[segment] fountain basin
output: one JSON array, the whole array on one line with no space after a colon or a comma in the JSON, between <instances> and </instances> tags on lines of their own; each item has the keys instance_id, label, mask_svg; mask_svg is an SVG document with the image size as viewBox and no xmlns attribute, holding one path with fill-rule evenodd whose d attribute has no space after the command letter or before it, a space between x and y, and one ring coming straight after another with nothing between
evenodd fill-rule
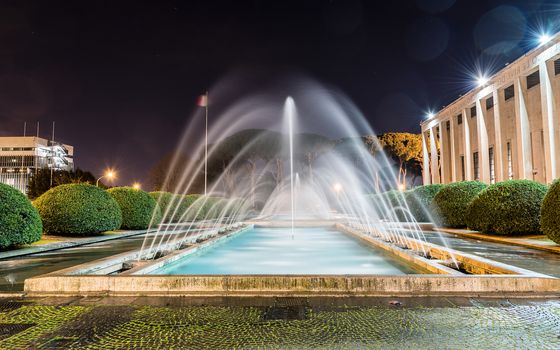
<instances>
[{"instance_id":1,"label":"fountain basin","mask_svg":"<svg viewBox=\"0 0 560 350\"><path fill-rule=\"evenodd\" d=\"M386 274L365 273L353 261L342 270L336 270L320 269L326 258L336 261L336 253L344 253L345 249L327 250L328 254L319 257L318 264L310 264L310 270L290 270L281 267L273 274L268 269L244 270L252 264L258 266L258 259L248 260L239 268L229 266L229 274L222 270L201 270L205 263L230 254L230 261L220 262L231 265L240 257L233 248L242 246L244 236L254 247L275 241L260 240L251 234L283 229L263 227L253 230L251 225L239 230L222 235L217 234L201 243L195 243L159 259L135 262L128 270L117 274L130 259L126 254L25 280L25 292L29 295L190 295L218 296L237 295L249 296L262 295L271 296L294 295L354 295L358 296L409 295L455 295L518 296L529 297L558 295L560 291L560 279L555 278L456 251L433 244L409 239L403 248L364 234L358 230L342 224L333 225L329 223L307 238L319 240L329 237L342 240L353 247L359 246L357 260L364 258L360 252L366 251L375 258L383 257L388 264ZM460 268L454 268L450 265L449 254L453 254ZM429 257L420 255L417 249L422 244ZM297 246L288 242L286 252L290 253ZM318 250L325 250L324 242L316 242ZM305 247L314 244L312 239L299 247ZM274 249L264 254L274 258ZM314 253L312 249L306 257L312 260ZM286 238L290 241L290 230L286 229ZM161 274L175 270L175 274ZM299 257L298 264L305 264ZM294 240L298 239L297 231Z\"/></svg>"}]
</instances>

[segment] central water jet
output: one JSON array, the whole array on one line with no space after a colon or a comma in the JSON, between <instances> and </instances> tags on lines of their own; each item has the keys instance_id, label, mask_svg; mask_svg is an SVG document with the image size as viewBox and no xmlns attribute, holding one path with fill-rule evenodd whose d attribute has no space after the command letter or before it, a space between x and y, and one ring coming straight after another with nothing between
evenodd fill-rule
<instances>
[{"instance_id":1,"label":"central water jet","mask_svg":"<svg viewBox=\"0 0 560 350\"><path fill-rule=\"evenodd\" d=\"M291 97L287 97L284 110L285 116L288 120L289 145L290 167L290 189L291 211L291 234L292 240L294 237L295 227L294 223L295 217L294 186L293 151L293 125L294 111L295 107L293 99Z\"/></svg>"}]
</instances>

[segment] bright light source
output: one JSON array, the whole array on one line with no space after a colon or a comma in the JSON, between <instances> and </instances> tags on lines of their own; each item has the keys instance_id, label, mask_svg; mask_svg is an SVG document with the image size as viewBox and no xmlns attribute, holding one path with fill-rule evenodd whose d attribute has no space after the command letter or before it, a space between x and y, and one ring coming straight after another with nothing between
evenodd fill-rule
<instances>
[{"instance_id":1,"label":"bright light source","mask_svg":"<svg viewBox=\"0 0 560 350\"><path fill-rule=\"evenodd\" d=\"M106 177L111 180L115 177L115 172L112 170L107 170L105 174L105 178Z\"/></svg>"},{"instance_id":2,"label":"bright light source","mask_svg":"<svg viewBox=\"0 0 560 350\"><path fill-rule=\"evenodd\" d=\"M483 86L487 84L489 80L489 78L484 75L478 76L476 81L479 87Z\"/></svg>"},{"instance_id":3,"label":"bright light source","mask_svg":"<svg viewBox=\"0 0 560 350\"><path fill-rule=\"evenodd\" d=\"M544 33L540 35L538 40L539 40L540 45L543 45L549 42L552 38L549 34L545 33Z\"/></svg>"},{"instance_id":4,"label":"bright light source","mask_svg":"<svg viewBox=\"0 0 560 350\"><path fill-rule=\"evenodd\" d=\"M398 184L398 189L400 192L404 192L406 189L406 185L401 183L402 184Z\"/></svg>"},{"instance_id":5,"label":"bright light source","mask_svg":"<svg viewBox=\"0 0 560 350\"><path fill-rule=\"evenodd\" d=\"M434 113L430 111L430 113L429 111L426 115L427 119L432 119L435 115Z\"/></svg>"},{"instance_id":6,"label":"bright light source","mask_svg":"<svg viewBox=\"0 0 560 350\"><path fill-rule=\"evenodd\" d=\"M137 182L136 182L131 186L136 190L140 190L141 188L141 184Z\"/></svg>"},{"instance_id":7,"label":"bright light source","mask_svg":"<svg viewBox=\"0 0 560 350\"><path fill-rule=\"evenodd\" d=\"M336 192L340 192L342 189L342 185L339 183L335 183L333 186L334 191Z\"/></svg>"}]
</instances>

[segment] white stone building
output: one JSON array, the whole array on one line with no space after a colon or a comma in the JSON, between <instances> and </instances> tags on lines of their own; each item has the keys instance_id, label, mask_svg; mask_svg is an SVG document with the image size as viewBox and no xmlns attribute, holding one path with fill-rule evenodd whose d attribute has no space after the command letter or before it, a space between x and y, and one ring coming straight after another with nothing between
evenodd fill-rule
<instances>
[{"instance_id":1,"label":"white stone building","mask_svg":"<svg viewBox=\"0 0 560 350\"><path fill-rule=\"evenodd\" d=\"M479 180L486 183L492 183L510 179L530 179L545 183L549 183L560 176L560 126L559 122L560 102L560 34L557 34L547 42L537 47L489 78L487 82L469 92L421 123L424 159L423 166L423 184L438 183L447 183L465 180Z\"/></svg>"},{"instance_id":2,"label":"white stone building","mask_svg":"<svg viewBox=\"0 0 560 350\"><path fill-rule=\"evenodd\" d=\"M26 194L27 190L27 186L33 174L39 169L46 168L56 170L74 170L73 153L74 151L72 146L38 137L22 137L0 137L0 183L11 185Z\"/></svg>"}]
</instances>

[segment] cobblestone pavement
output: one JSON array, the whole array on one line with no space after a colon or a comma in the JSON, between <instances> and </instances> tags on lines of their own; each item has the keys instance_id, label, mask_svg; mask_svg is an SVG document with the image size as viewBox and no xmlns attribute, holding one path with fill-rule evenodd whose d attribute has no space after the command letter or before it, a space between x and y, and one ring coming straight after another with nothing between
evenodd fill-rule
<instances>
[{"instance_id":1,"label":"cobblestone pavement","mask_svg":"<svg viewBox=\"0 0 560 350\"><path fill-rule=\"evenodd\" d=\"M287 349L492 349L560 349L560 301L516 301L467 299L459 301L445 298L431 299L403 299L400 307L386 298L346 300L340 298L317 301L297 298L280 298L252 304L231 302L220 299L216 302L195 301L183 298L170 299L150 298L140 302L123 299L102 298L98 299L82 299L0 300L0 349Z\"/></svg>"}]
</instances>

